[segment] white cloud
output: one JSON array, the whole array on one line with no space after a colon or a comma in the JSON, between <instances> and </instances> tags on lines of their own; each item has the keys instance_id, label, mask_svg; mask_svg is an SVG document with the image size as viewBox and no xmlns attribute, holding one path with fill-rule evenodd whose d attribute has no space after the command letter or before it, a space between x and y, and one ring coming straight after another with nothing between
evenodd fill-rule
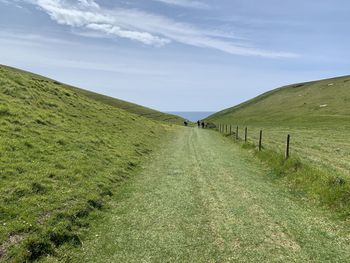
<instances>
[{"instance_id":1,"label":"white cloud","mask_svg":"<svg viewBox=\"0 0 350 263\"><path fill-rule=\"evenodd\" d=\"M53 20L60 24L101 33L108 35L137 41L147 45L162 46L174 42L204 48L209 48L236 55L257 56L274 58L287 57L295 57L295 54L281 52L267 51L237 42L232 35L209 30L204 30L189 24L178 22L160 15L156 15L133 9L127 9L121 8L110 10L104 8L100 6L93 0L81 0L77 1L67 0L28 0L47 13ZM193 1L175 0L162 0L160 1L181 2L191 2Z\"/></svg>"},{"instance_id":2,"label":"white cloud","mask_svg":"<svg viewBox=\"0 0 350 263\"><path fill-rule=\"evenodd\" d=\"M50 15L51 19L60 24L67 25L74 27L89 29L114 35L118 37L134 40L144 43L144 44L160 46L169 43L170 40L154 35L144 31L124 29L120 26L118 24L115 17L107 10L101 9L98 4L91 0L80 0L78 5L72 3L67 1L55 0L37 0L35 2L37 6Z\"/></svg>"},{"instance_id":3,"label":"white cloud","mask_svg":"<svg viewBox=\"0 0 350 263\"><path fill-rule=\"evenodd\" d=\"M90 24L86 25L86 28L106 33L106 34L110 34L118 36L122 38L126 38L139 41L145 44L152 45L152 44L161 46L170 43L170 40L164 38L158 37L146 32L141 32L128 30L124 30L117 26L109 24L98 24L92 23L94 24Z\"/></svg>"},{"instance_id":4,"label":"white cloud","mask_svg":"<svg viewBox=\"0 0 350 263\"><path fill-rule=\"evenodd\" d=\"M169 74L164 68L156 67L157 63L140 63L137 58L137 64L134 57L121 58L117 60L113 60L109 59L111 49L108 47L99 47L86 45L82 48L79 42L74 42L32 34L18 33L0 32L0 46L2 63L10 65L14 63L20 67L29 63L30 64L40 65L41 67L66 68L81 70L87 70L116 73L120 74L139 75L144 75L158 77L165 77ZM58 52L50 53L46 52L50 50L68 49L71 50L78 50L84 54L76 52L77 56L73 55L71 58L62 57ZM100 56L105 58L103 59L88 58L85 54L90 52L98 52Z\"/></svg>"},{"instance_id":5,"label":"white cloud","mask_svg":"<svg viewBox=\"0 0 350 263\"><path fill-rule=\"evenodd\" d=\"M99 5L93 0L77 0L79 1L81 6L86 7L99 8Z\"/></svg>"},{"instance_id":6,"label":"white cloud","mask_svg":"<svg viewBox=\"0 0 350 263\"><path fill-rule=\"evenodd\" d=\"M197 1L185 0L153 0L156 1L172 5L184 7L191 8L204 9L208 9L209 7L210 6L202 2Z\"/></svg>"}]
</instances>

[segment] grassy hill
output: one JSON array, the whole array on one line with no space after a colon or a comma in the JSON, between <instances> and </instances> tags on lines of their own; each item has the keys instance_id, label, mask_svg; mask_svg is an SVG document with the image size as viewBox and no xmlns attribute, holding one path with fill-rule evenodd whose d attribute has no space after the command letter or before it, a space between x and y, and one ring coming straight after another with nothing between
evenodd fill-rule
<instances>
[{"instance_id":1,"label":"grassy hill","mask_svg":"<svg viewBox=\"0 0 350 263\"><path fill-rule=\"evenodd\" d=\"M13 72L13 73L17 72L19 74L29 75L33 77L41 80L42 82L51 83L57 86L62 86L75 92L81 95L83 95L89 98L120 109L154 120L174 124L183 124L184 119L178 116L162 112L149 108L122 100L93 92L72 86L64 84L54 80L35 74L14 68L8 67L9 66L0 65L1 68L8 73Z\"/></svg>"},{"instance_id":2,"label":"grassy hill","mask_svg":"<svg viewBox=\"0 0 350 263\"><path fill-rule=\"evenodd\" d=\"M248 127L248 136L253 142L257 142L260 128L264 131L263 142L265 147L279 151L283 151L287 134L292 134L292 152L327 169L343 174L350 175L350 144L348 139L350 135L350 76L341 77L286 86L273 90L234 107L222 111L208 117L207 121L238 126L240 135L242 136L244 127Z\"/></svg>"},{"instance_id":3,"label":"grassy hill","mask_svg":"<svg viewBox=\"0 0 350 263\"><path fill-rule=\"evenodd\" d=\"M42 255L53 253L55 248L66 244L80 246L79 232L88 226L91 215L96 211L104 208L109 198L123 181L134 174L140 165L147 159L150 152L161 145L161 140L175 127L155 120L166 120L169 115L157 113L149 109L71 87L37 75L3 66L0 66L0 247L0 261L18 262L35 260Z\"/></svg>"},{"instance_id":4,"label":"grassy hill","mask_svg":"<svg viewBox=\"0 0 350 263\"><path fill-rule=\"evenodd\" d=\"M219 112L209 117L208 120L216 122L230 122L234 121L241 124L253 124L287 126L303 126L308 127L333 125L340 126L344 124L349 128L350 122L350 76L343 77L286 86L273 90L234 107Z\"/></svg>"},{"instance_id":5,"label":"grassy hill","mask_svg":"<svg viewBox=\"0 0 350 263\"><path fill-rule=\"evenodd\" d=\"M89 98L124 110L156 121L160 121L172 124L183 125L184 119L178 116L166 113L161 112L136 104L128 102L107 96L74 87L69 87L79 93L84 95Z\"/></svg>"}]
</instances>

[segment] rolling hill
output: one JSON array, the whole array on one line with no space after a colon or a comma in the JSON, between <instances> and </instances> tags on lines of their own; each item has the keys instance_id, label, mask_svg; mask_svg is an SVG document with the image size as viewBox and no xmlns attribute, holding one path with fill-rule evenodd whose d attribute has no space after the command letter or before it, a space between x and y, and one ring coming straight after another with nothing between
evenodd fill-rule
<instances>
[{"instance_id":1,"label":"rolling hill","mask_svg":"<svg viewBox=\"0 0 350 263\"><path fill-rule=\"evenodd\" d=\"M70 88L83 95L94 100L104 103L111 106L116 107L135 114L157 121L161 121L166 123L182 125L184 121L184 119L176 115L165 113L136 104L125 101L100 94L70 86Z\"/></svg>"},{"instance_id":2,"label":"rolling hill","mask_svg":"<svg viewBox=\"0 0 350 263\"><path fill-rule=\"evenodd\" d=\"M67 244L75 246L80 245L79 232L88 227L90 215L100 209L104 209L106 202L122 182L134 174L152 151L160 146L163 140L177 125L168 125L182 119L157 112L143 107L71 87L37 75L0 65L0 252L0 261L21 262L36 260L42 255L51 254L55 248Z\"/></svg>"},{"instance_id":3,"label":"rolling hill","mask_svg":"<svg viewBox=\"0 0 350 263\"><path fill-rule=\"evenodd\" d=\"M250 140L256 143L258 139L259 130L263 129L263 142L265 147L283 152L286 135L291 133L292 139L292 152L327 169L343 174L350 175L350 144L348 139L350 135L350 76L334 78L290 85L273 90L234 107L219 112L208 117L206 121L218 124L230 124L239 127L239 132L241 136L244 128L248 127L248 136Z\"/></svg>"},{"instance_id":4,"label":"rolling hill","mask_svg":"<svg viewBox=\"0 0 350 263\"><path fill-rule=\"evenodd\" d=\"M178 116L171 114L165 113L149 108L122 100L93 92L62 83L42 76L0 64L0 66L5 74L9 75L13 75L18 74L24 76L40 79L41 82L53 84L57 86L62 86L75 92L81 95L83 95L89 98L120 109L154 120L168 123L177 124L183 124L184 119Z\"/></svg>"},{"instance_id":5,"label":"rolling hill","mask_svg":"<svg viewBox=\"0 0 350 263\"><path fill-rule=\"evenodd\" d=\"M246 102L231 108L223 110L208 117L207 120L215 122L225 122L235 120L236 123L247 124L281 125L290 126L295 125L299 126L332 125L338 125L340 122L344 124L350 124L350 76L342 77L291 85L279 88L263 94Z\"/></svg>"}]
</instances>

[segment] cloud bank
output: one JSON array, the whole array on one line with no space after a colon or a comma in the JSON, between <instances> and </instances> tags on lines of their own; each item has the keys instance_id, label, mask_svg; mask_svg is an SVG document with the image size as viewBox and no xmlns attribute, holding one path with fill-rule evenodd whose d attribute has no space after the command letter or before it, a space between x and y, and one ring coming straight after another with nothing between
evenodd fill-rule
<instances>
[{"instance_id":1,"label":"cloud bank","mask_svg":"<svg viewBox=\"0 0 350 263\"><path fill-rule=\"evenodd\" d=\"M76 1L68 0L27 0L49 15L51 19L55 21L59 24L90 31L101 33L107 36L112 36L140 42L146 45L163 46L173 42L203 48L209 48L235 55L254 56L273 58L286 58L295 57L298 55L291 53L269 51L240 44L235 41L234 37L213 31L202 29L192 25L176 21L160 15L153 14L139 10L133 9L118 8L111 10L102 7L94 0L80 0ZM185 0L155 0L170 4L179 5L190 7L200 6L201 2Z\"/></svg>"}]
</instances>

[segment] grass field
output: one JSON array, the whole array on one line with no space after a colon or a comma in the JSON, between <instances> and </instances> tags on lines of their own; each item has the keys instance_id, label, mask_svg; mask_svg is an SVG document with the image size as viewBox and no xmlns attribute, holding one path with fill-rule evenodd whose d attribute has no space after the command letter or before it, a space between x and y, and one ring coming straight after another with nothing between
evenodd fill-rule
<instances>
[{"instance_id":1,"label":"grass field","mask_svg":"<svg viewBox=\"0 0 350 263\"><path fill-rule=\"evenodd\" d=\"M330 196L328 202L332 207L336 202L341 210L346 206L349 212L348 198L350 169L350 76L292 85L280 88L269 92L235 107L225 110L210 116L207 120L211 122L233 125L233 132L238 124L240 138L244 138L244 128L248 126L248 134L249 142L258 145L259 131L263 129L263 146L265 152L271 150L277 153L274 157L269 153L271 163L277 163L273 159L279 158L284 153L287 134L291 134L291 155L297 158L305 165L309 165L315 167L313 175L305 174L305 178L300 178L299 186L310 185L309 192L311 196L316 195L321 199L322 191L333 190L335 196ZM313 184L316 189L311 189ZM318 175L318 179L313 177ZM319 183L324 186L319 187Z\"/></svg>"},{"instance_id":2,"label":"grass field","mask_svg":"<svg viewBox=\"0 0 350 263\"><path fill-rule=\"evenodd\" d=\"M14 69L0 66L0 164L0 260L19 261L34 260L42 255L53 253L55 249L63 244L80 245L79 232L89 224L89 214L94 210L102 209L118 187L125 179L131 177L151 152L158 147L160 142L172 127L163 123L117 108L121 101L116 101L115 106L113 99L101 96L72 88L55 81ZM139 114L147 115L151 110L125 103L122 106L132 105ZM158 118L163 119L169 115L163 115Z\"/></svg>"},{"instance_id":3,"label":"grass field","mask_svg":"<svg viewBox=\"0 0 350 263\"><path fill-rule=\"evenodd\" d=\"M235 107L220 112L210 116L207 120L211 122L227 124L232 124L234 128L239 125L241 136L245 127L249 128L249 137L255 142L257 142L260 128L264 130L264 145L282 152L284 146L287 134L291 134L292 138L292 151L300 156L341 174L350 175L350 144L349 140L350 132L350 77L341 77L339 78L330 79L319 81L292 85L277 89L260 96Z\"/></svg>"},{"instance_id":4,"label":"grass field","mask_svg":"<svg viewBox=\"0 0 350 263\"><path fill-rule=\"evenodd\" d=\"M248 152L216 132L194 128L179 128L174 136L158 151L153 153L150 161L141 171L139 176L133 178L111 199L111 210L104 214L93 223L90 230L83 235L81 248L67 251L63 246L58 252L56 257L48 257L43 262L173 262L336 262L349 262L350 258L349 240L350 228L347 223L338 219L331 213L298 198L283 185L275 182L269 168L262 168L261 164Z\"/></svg>"}]
</instances>

